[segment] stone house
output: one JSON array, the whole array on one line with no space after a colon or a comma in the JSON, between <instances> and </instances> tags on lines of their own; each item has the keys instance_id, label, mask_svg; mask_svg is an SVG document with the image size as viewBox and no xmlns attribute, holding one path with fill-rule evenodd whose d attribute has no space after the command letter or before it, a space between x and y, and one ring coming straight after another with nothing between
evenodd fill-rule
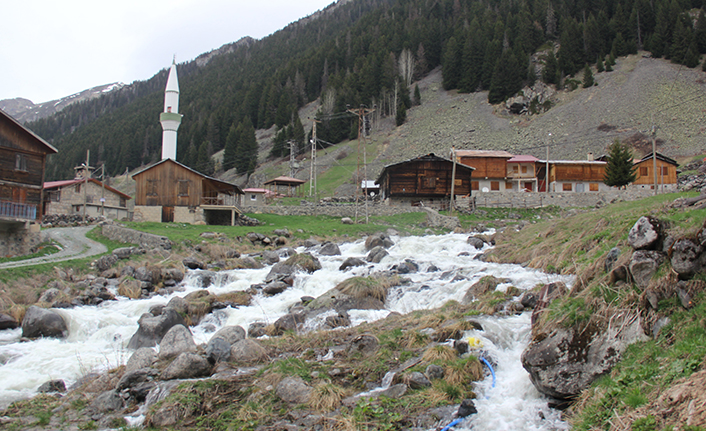
<instances>
[{"instance_id":1,"label":"stone house","mask_svg":"<svg viewBox=\"0 0 706 431\"><path fill-rule=\"evenodd\" d=\"M83 214L84 204L86 209L85 214L92 217L104 216L108 218L118 220L129 219L130 215L127 204L131 197L95 179L75 178L71 180L54 181L44 183L45 197L44 206L45 214Z\"/></svg>"}]
</instances>

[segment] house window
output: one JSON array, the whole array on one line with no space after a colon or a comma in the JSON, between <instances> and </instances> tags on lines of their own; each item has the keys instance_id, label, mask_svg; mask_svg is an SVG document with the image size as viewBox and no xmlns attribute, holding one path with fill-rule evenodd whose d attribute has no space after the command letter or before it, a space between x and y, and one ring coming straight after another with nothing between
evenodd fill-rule
<instances>
[{"instance_id":1,"label":"house window","mask_svg":"<svg viewBox=\"0 0 706 431\"><path fill-rule=\"evenodd\" d=\"M123 208L127 206L127 202L126 198L122 197L120 199L120 204L119 202L120 207L124 207Z\"/></svg>"},{"instance_id":2,"label":"house window","mask_svg":"<svg viewBox=\"0 0 706 431\"><path fill-rule=\"evenodd\" d=\"M598 183L590 183L589 188L590 191L599 191L599 187Z\"/></svg>"},{"instance_id":3,"label":"house window","mask_svg":"<svg viewBox=\"0 0 706 431\"><path fill-rule=\"evenodd\" d=\"M661 167L661 172L662 176L667 176L668 174L668 167Z\"/></svg>"},{"instance_id":4,"label":"house window","mask_svg":"<svg viewBox=\"0 0 706 431\"><path fill-rule=\"evenodd\" d=\"M56 191L49 192L50 201L53 202L60 202L61 195L61 191L60 190L56 190Z\"/></svg>"},{"instance_id":5,"label":"house window","mask_svg":"<svg viewBox=\"0 0 706 431\"><path fill-rule=\"evenodd\" d=\"M491 181L491 191L499 191L500 189L500 182L498 181Z\"/></svg>"},{"instance_id":6,"label":"house window","mask_svg":"<svg viewBox=\"0 0 706 431\"><path fill-rule=\"evenodd\" d=\"M427 188L435 188L436 186L436 177L424 177L423 182L424 180L424 187Z\"/></svg>"},{"instance_id":7,"label":"house window","mask_svg":"<svg viewBox=\"0 0 706 431\"><path fill-rule=\"evenodd\" d=\"M471 190L479 190L479 181L471 181Z\"/></svg>"},{"instance_id":8,"label":"house window","mask_svg":"<svg viewBox=\"0 0 706 431\"><path fill-rule=\"evenodd\" d=\"M181 197L185 197L189 195L189 180L179 180L178 185L178 196Z\"/></svg>"},{"instance_id":9,"label":"house window","mask_svg":"<svg viewBox=\"0 0 706 431\"><path fill-rule=\"evenodd\" d=\"M518 173L518 166L514 165L513 168L513 173Z\"/></svg>"},{"instance_id":10,"label":"house window","mask_svg":"<svg viewBox=\"0 0 706 431\"><path fill-rule=\"evenodd\" d=\"M648 174L648 168L646 167L640 167L640 169L639 173L641 177L647 176Z\"/></svg>"},{"instance_id":11,"label":"house window","mask_svg":"<svg viewBox=\"0 0 706 431\"><path fill-rule=\"evenodd\" d=\"M250 196L250 200L252 201L256 201L257 199L257 195L255 194L251 194Z\"/></svg>"},{"instance_id":12,"label":"house window","mask_svg":"<svg viewBox=\"0 0 706 431\"><path fill-rule=\"evenodd\" d=\"M572 191L572 184L570 183L563 183L562 186L563 187L562 190L565 191Z\"/></svg>"},{"instance_id":13,"label":"house window","mask_svg":"<svg viewBox=\"0 0 706 431\"><path fill-rule=\"evenodd\" d=\"M15 170L20 171L26 172L27 170L26 156L23 154L16 154L15 166Z\"/></svg>"},{"instance_id":14,"label":"house window","mask_svg":"<svg viewBox=\"0 0 706 431\"><path fill-rule=\"evenodd\" d=\"M505 184L505 190L512 190L513 188L513 183L511 181L507 181Z\"/></svg>"},{"instance_id":15,"label":"house window","mask_svg":"<svg viewBox=\"0 0 706 431\"><path fill-rule=\"evenodd\" d=\"M80 193L81 191L81 183L79 183L75 185L75 193Z\"/></svg>"},{"instance_id":16,"label":"house window","mask_svg":"<svg viewBox=\"0 0 706 431\"><path fill-rule=\"evenodd\" d=\"M526 174L527 172L527 166L522 166L521 170L523 174Z\"/></svg>"}]
</instances>

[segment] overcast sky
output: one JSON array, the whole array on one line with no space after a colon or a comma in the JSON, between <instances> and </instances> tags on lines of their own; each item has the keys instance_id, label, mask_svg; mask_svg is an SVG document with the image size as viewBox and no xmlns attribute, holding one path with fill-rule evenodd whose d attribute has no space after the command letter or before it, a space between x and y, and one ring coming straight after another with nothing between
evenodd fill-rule
<instances>
[{"instance_id":1,"label":"overcast sky","mask_svg":"<svg viewBox=\"0 0 706 431\"><path fill-rule=\"evenodd\" d=\"M21 97L39 103L57 99L95 86L117 82L129 83L150 78L161 69L170 66L174 54L178 63L189 61L199 55L246 36L260 39L284 27L288 24L324 8L335 0L124 0L113 2L98 0L23 0L3 2L2 8L0 58L0 100Z\"/></svg>"}]
</instances>

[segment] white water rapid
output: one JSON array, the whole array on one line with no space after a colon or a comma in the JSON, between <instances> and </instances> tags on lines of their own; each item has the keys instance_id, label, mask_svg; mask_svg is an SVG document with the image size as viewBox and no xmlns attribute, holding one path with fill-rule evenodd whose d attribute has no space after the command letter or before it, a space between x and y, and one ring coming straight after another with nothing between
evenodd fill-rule
<instances>
[{"instance_id":1,"label":"white water rapid","mask_svg":"<svg viewBox=\"0 0 706 431\"><path fill-rule=\"evenodd\" d=\"M315 249L311 250L324 267L312 274L297 274L294 286L275 296L255 296L250 306L218 310L208 316L196 327L191 328L197 343L205 343L216 330L226 325L241 325L246 331L250 323L258 321L272 323L304 296L317 297L353 275L368 275L409 259L418 264L419 272L405 275L412 283L390 289L385 310L353 310L349 313L353 325L382 318L391 312L408 313L415 310L439 307L449 300L461 300L469 287L487 274L509 279L510 283L498 285L501 291L511 285L521 289L531 289L537 284L561 280L571 285L572 278L546 274L516 265L485 263L472 258L480 251L466 243L467 235L459 234L418 237L392 237L395 245L388 250L389 255L378 264L370 264L342 272L337 269L347 257L365 258L366 253L363 240L340 245L342 256L319 256ZM52 379L63 379L68 387L89 372L106 370L125 363L131 353L125 347L136 330L139 317L154 305L166 304L171 297L156 296L149 299L135 300L119 297L117 301L107 301L98 306L88 306L56 310L67 320L70 333L66 340L46 339L20 343L21 329L0 331L0 410L13 401L33 396L41 384ZM520 354L529 341L529 314L510 317L484 317L480 319L485 331L469 334L483 339L484 347L497 363L497 386L491 389L488 379L478 385L477 417L467 420L453 429L494 430L567 430L557 412L547 407L547 401L535 390L520 363ZM264 282L268 269L221 271L208 290L215 294L247 289L253 284ZM195 286L199 271L189 271L182 285L183 290L172 295L183 296L199 288ZM308 328L316 328L320 322L307 322ZM428 272L435 265L439 271Z\"/></svg>"}]
</instances>

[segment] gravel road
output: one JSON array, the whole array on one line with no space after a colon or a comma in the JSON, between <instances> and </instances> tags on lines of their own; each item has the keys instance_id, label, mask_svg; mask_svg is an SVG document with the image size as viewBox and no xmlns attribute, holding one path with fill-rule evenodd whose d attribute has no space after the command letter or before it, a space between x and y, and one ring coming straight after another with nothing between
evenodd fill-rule
<instances>
[{"instance_id":1,"label":"gravel road","mask_svg":"<svg viewBox=\"0 0 706 431\"><path fill-rule=\"evenodd\" d=\"M9 262L0 264L0 269L7 268L11 268L79 259L104 253L108 250L104 245L87 238L85 234L96 226L81 227L53 228L46 231L48 238L52 239L60 244L62 248L59 252L49 255L25 260Z\"/></svg>"}]
</instances>

